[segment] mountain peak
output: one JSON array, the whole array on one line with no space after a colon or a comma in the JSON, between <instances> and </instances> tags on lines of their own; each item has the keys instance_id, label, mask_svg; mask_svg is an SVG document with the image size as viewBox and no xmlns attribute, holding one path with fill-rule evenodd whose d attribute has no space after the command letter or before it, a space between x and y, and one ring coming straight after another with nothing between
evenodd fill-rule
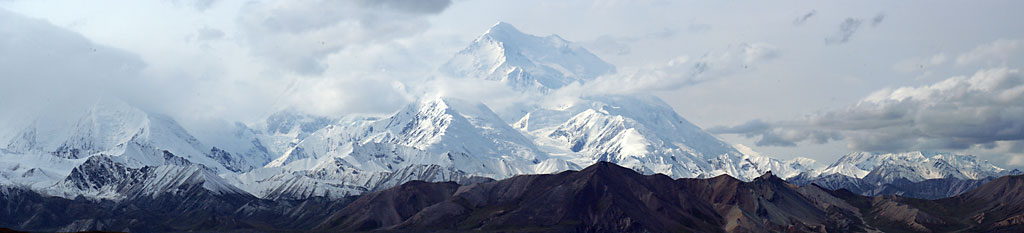
<instances>
[{"instance_id":1,"label":"mountain peak","mask_svg":"<svg viewBox=\"0 0 1024 233\"><path fill-rule=\"evenodd\" d=\"M450 97L438 96L439 97L426 98L420 99L417 104L413 104L413 108L419 109L419 111L440 114L442 113L449 114L456 112L467 111L482 107L482 103Z\"/></svg>"},{"instance_id":2,"label":"mountain peak","mask_svg":"<svg viewBox=\"0 0 1024 233\"><path fill-rule=\"evenodd\" d=\"M592 177L590 179L598 178L601 179L636 179L644 176L640 172L620 165L612 162L604 161L599 161L581 170L578 174L585 177Z\"/></svg>"},{"instance_id":3,"label":"mountain peak","mask_svg":"<svg viewBox=\"0 0 1024 233\"><path fill-rule=\"evenodd\" d=\"M772 171L768 171L764 173L764 174L754 180L781 180L781 178L777 177L778 176L774 175Z\"/></svg>"},{"instance_id":4,"label":"mountain peak","mask_svg":"<svg viewBox=\"0 0 1024 233\"><path fill-rule=\"evenodd\" d=\"M499 21L493 25L485 34L500 33L516 33L523 34L519 30L512 25L508 23L501 21Z\"/></svg>"},{"instance_id":5,"label":"mountain peak","mask_svg":"<svg viewBox=\"0 0 1024 233\"><path fill-rule=\"evenodd\" d=\"M542 37L523 33L509 23L498 22L442 66L441 71L454 77L463 78L475 78L502 82L518 90L547 92L577 82L584 82L615 71L615 67L599 58L585 49L556 35Z\"/></svg>"}]
</instances>

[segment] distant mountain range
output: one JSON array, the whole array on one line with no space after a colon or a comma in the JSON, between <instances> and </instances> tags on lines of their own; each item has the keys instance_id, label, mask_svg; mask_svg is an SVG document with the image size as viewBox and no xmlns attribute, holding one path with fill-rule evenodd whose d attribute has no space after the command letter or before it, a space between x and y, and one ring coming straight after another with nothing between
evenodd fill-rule
<instances>
[{"instance_id":1,"label":"distant mountain range","mask_svg":"<svg viewBox=\"0 0 1024 233\"><path fill-rule=\"evenodd\" d=\"M723 212L717 201L665 189L682 188L724 193L697 185L702 182L722 182L729 187L745 187L781 178L804 187L782 185L793 192L820 187L869 196L893 194L930 199L956 196L1021 171L1009 171L969 155L917 152L888 154L859 152L846 155L828 167L806 158L782 160L764 156L744 146L728 144L683 118L658 97L643 95L588 95L564 102L542 98L570 84L587 82L617 70L584 48L555 35L540 37L522 33L509 24L499 22L442 66L441 72L456 78L494 80L542 101L499 112L480 102L448 97L424 97L386 116L317 116L290 110L280 111L255 124L231 123L196 136L172 118L143 110L117 98L86 99L75 105L0 112L0 181L7 208L1 227L50 231L103 230L164 231L168 230L287 229L357 230L376 229L499 229L519 223L503 214L517 211L508 200L526 198L520 189L529 189L546 202L553 212L517 212L515 216L563 214L545 221L571 229L544 225L538 229L634 231L640 229L662 230L753 229L760 227L790 227L807 231L835 229L869 229L879 227L864 223L861 199L844 199L840 191L820 191L854 205L833 209L786 202L777 208L795 208L815 214L828 213L829 217L792 216L757 212L749 204ZM580 174L594 173L595 169L635 178L615 187L648 190L652 196L625 197L640 200L600 202L603 209L586 209L590 216L565 216L565 211L582 211L583 204L608 198L644 194L604 190L578 190L576 182L591 182ZM475 193L471 209L460 201L461 208L429 210L440 215L409 219L426 208L456 197L455 189L495 187L515 181L518 185L500 193ZM654 211L665 216L640 221L634 210L615 209L627 204L665 206ZM373 203L371 210L387 213L359 213L360 219L345 216L362 210L335 211L357 196L362 198L350 206ZM370 197L410 199L378 206ZM603 195L574 200L566 192L585 192ZM747 202L772 193L744 193ZM463 215L477 207L499 211ZM451 219L425 219L440 216L459 216L463 220ZM188 226L170 224L172 220L189 220ZM695 226L665 219L688 219ZM710 181L673 179L716 177ZM809 198L792 193L780 198ZM764 186L750 191L775 192ZM707 206L675 206L692 202ZM394 193L396 186L412 193ZM623 172L618 165L638 174ZM423 196L407 196L421 191ZM73 207L63 214L62 207Z\"/></svg>"},{"instance_id":2,"label":"distant mountain range","mask_svg":"<svg viewBox=\"0 0 1024 233\"><path fill-rule=\"evenodd\" d=\"M812 170L786 179L791 183L802 185L814 184L829 189L846 189L859 194L871 196L882 195L898 195L917 198L936 199L954 196L976 188L989 181L1001 176L1023 174L1019 169L1007 170L997 167L986 161L979 160L973 156L944 153L911 152L903 153L875 153L857 152L845 155L832 165L820 170Z\"/></svg>"}]
</instances>

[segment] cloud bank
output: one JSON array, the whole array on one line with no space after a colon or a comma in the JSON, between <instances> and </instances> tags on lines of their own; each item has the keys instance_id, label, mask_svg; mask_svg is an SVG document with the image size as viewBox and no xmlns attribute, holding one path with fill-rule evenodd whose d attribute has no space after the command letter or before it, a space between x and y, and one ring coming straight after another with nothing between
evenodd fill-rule
<instances>
[{"instance_id":1,"label":"cloud bank","mask_svg":"<svg viewBox=\"0 0 1024 233\"><path fill-rule=\"evenodd\" d=\"M146 64L136 55L117 49L92 43L80 34L68 31L42 20L28 18L0 8L0 54L0 100L0 108L8 108L13 105L26 104L58 103L88 94L87 90L102 90L106 92L123 92L129 90L116 84L138 82L137 77Z\"/></svg>"},{"instance_id":2,"label":"cloud bank","mask_svg":"<svg viewBox=\"0 0 1024 233\"><path fill-rule=\"evenodd\" d=\"M600 77L593 81L580 85L570 86L559 91L576 93L580 95L607 94L627 94L644 93L654 91L669 91L729 76L738 72L744 72L752 70L758 65L778 58L781 54L779 49L767 43L743 43L729 48L722 51L710 52L696 58L681 56L664 63L636 68L627 68L617 73Z\"/></svg>"},{"instance_id":3,"label":"cloud bank","mask_svg":"<svg viewBox=\"0 0 1024 233\"><path fill-rule=\"evenodd\" d=\"M280 1L269 3L252 2L243 8L238 19L247 42L254 54L266 58L268 64L274 64L301 74L321 74L328 66L322 62L326 56L337 52L349 46L364 46L369 43L405 38L425 31L429 26L429 22L422 17L440 13L451 4L451 0L425 0L421 1L399 0L388 0L380 1L360 0L358 1Z\"/></svg>"},{"instance_id":4,"label":"cloud bank","mask_svg":"<svg viewBox=\"0 0 1024 233\"><path fill-rule=\"evenodd\" d=\"M869 95L856 104L841 110L810 115L800 121L768 122L756 120L732 127L713 127L709 131L721 134L740 134L750 138L759 137L758 145L773 146L793 146L802 141L821 143L845 138L850 149L862 151L893 151L949 149L960 150L975 147L994 147L997 142L1011 141L1017 143L1024 138L1024 77L1018 69L993 68L979 71L970 76L953 77L928 85L883 89Z\"/></svg>"}]
</instances>

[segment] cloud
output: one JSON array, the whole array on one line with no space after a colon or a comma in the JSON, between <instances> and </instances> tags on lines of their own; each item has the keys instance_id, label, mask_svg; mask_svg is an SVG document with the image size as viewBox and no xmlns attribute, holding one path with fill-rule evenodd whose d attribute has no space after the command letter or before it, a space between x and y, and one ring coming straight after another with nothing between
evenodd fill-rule
<instances>
[{"instance_id":1,"label":"cloud","mask_svg":"<svg viewBox=\"0 0 1024 233\"><path fill-rule=\"evenodd\" d=\"M1018 40L999 39L993 42L979 46L970 51L957 56L956 61L956 65L965 65L980 62L1004 62L1014 55L1019 54L1024 47L1024 41Z\"/></svg>"},{"instance_id":2,"label":"cloud","mask_svg":"<svg viewBox=\"0 0 1024 233\"><path fill-rule=\"evenodd\" d=\"M752 69L764 62L778 58L781 53L776 47L766 43L743 43L729 48L720 52L712 52L696 58L681 56L664 63L631 69L624 69L618 73L600 77L593 81L581 85L577 85L560 91L580 92L584 94L625 94L655 91L662 91L675 90L687 86L709 81Z\"/></svg>"},{"instance_id":3,"label":"cloud","mask_svg":"<svg viewBox=\"0 0 1024 233\"><path fill-rule=\"evenodd\" d=\"M638 39L631 37L617 37L609 35L602 35L596 39L585 43L588 48L608 54L619 56L627 55L632 53L632 47L630 44L637 41Z\"/></svg>"},{"instance_id":4,"label":"cloud","mask_svg":"<svg viewBox=\"0 0 1024 233\"><path fill-rule=\"evenodd\" d=\"M851 38L859 29L864 20L852 18L846 18L839 26L839 31L825 39L826 44L840 44L847 43Z\"/></svg>"},{"instance_id":5,"label":"cloud","mask_svg":"<svg viewBox=\"0 0 1024 233\"><path fill-rule=\"evenodd\" d=\"M832 45L844 44L850 41L853 36L859 31L864 21L863 19L850 17L842 21L839 25L838 31L824 39L827 45ZM886 14L880 12L870 19L870 26L873 28L881 24L886 19Z\"/></svg>"},{"instance_id":6,"label":"cloud","mask_svg":"<svg viewBox=\"0 0 1024 233\"><path fill-rule=\"evenodd\" d=\"M349 46L391 41L396 39L409 37L424 32L429 26L429 22L423 17L439 13L452 3L448 0L436 0L414 1L410 0L360 1L282 1L270 3L250 3L243 8L238 21L247 43L253 54L265 58L266 62L301 74L314 75L321 73L327 68L322 59Z\"/></svg>"},{"instance_id":7,"label":"cloud","mask_svg":"<svg viewBox=\"0 0 1024 233\"><path fill-rule=\"evenodd\" d=\"M949 60L948 56L944 53L940 53L927 57L917 57L904 60L897 62L893 67L894 70L902 72L908 72L928 70L934 68L944 65Z\"/></svg>"},{"instance_id":8,"label":"cloud","mask_svg":"<svg viewBox=\"0 0 1024 233\"><path fill-rule=\"evenodd\" d=\"M883 89L869 95L856 104L841 110L809 115L805 119L770 123L755 121L731 127L713 127L712 132L727 134L739 134L750 138L760 137L759 145L782 146L793 146L802 141L811 141L815 143L823 143L834 140L847 139L849 148L862 151L894 151L943 149L958 150L984 146L999 142L1024 140L1024 77L1019 70L1006 68L983 69L968 77L958 76L928 85Z\"/></svg>"},{"instance_id":9,"label":"cloud","mask_svg":"<svg viewBox=\"0 0 1024 233\"><path fill-rule=\"evenodd\" d=\"M664 28L660 31L658 31L636 36L624 36L602 35L593 40L582 42L588 49L592 49L596 52L618 56L629 55L632 51L632 44L638 43L645 40L652 40L669 39L675 36L679 33L679 29L671 28ZM688 29L691 32L703 32L709 30L711 25L691 23Z\"/></svg>"},{"instance_id":10,"label":"cloud","mask_svg":"<svg viewBox=\"0 0 1024 233\"><path fill-rule=\"evenodd\" d=\"M883 13L878 13L877 15L873 17L871 21L871 25L872 27L876 27L882 23L886 17L887 16Z\"/></svg>"},{"instance_id":11,"label":"cloud","mask_svg":"<svg viewBox=\"0 0 1024 233\"><path fill-rule=\"evenodd\" d=\"M46 21L28 18L0 8L0 50L3 54L0 58L0 109L15 104L42 104L31 101L47 101L60 102L65 99L73 99L84 94L88 91L106 91L115 92L124 90L116 88L118 83L132 82L146 65L137 55L113 48L93 43L81 35L55 26Z\"/></svg>"},{"instance_id":12,"label":"cloud","mask_svg":"<svg viewBox=\"0 0 1024 233\"><path fill-rule=\"evenodd\" d=\"M789 147L796 146L797 142L808 140L818 143L824 143L834 140L840 140L844 137L837 132L828 130L815 130L804 127L798 129L781 127L778 125L786 125L790 127L798 127L798 124L776 123L769 123L755 119L739 125L729 127L723 126L712 127L707 129L708 132L719 134L739 134L749 138L760 137L756 144L757 146L784 146Z\"/></svg>"},{"instance_id":13,"label":"cloud","mask_svg":"<svg viewBox=\"0 0 1024 233\"><path fill-rule=\"evenodd\" d=\"M181 6L192 7L197 11L201 12L205 11L210 8L220 0L167 0L176 6Z\"/></svg>"},{"instance_id":14,"label":"cloud","mask_svg":"<svg viewBox=\"0 0 1024 233\"><path fill-rule=\"evenodd\" d=\"M224 38L225 34L222 30L206 27L202 27L204 28L199 28L196 33L196 39L201 41L214 40Z\"/></svg>"},{"instance_id":15,"label":"cloud","mask_svg":"<svg viewBox=\"0 0 1024 233\"><path fill-rule=\"evenodd\" d=\"M811 10L803 15L794 19L792 23L793 23L794 26L798 26L803 24L809 19L817 14L816 10Z\"/></svg>"}]
</instances>

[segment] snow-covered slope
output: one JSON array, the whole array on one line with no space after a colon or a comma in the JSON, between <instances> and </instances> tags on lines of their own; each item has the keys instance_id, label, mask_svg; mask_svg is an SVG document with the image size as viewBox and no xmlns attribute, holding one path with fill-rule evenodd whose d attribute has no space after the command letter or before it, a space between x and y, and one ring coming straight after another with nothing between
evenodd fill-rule
<instances>
[{"instance_id":1,"label":"snow-covered slope","mask_svg":"<svg viewBox=\"0 0 1024 233\"><path fill-rule=\"evenodd\" d=\"M253 127L253 131L257 133L254 137L264 145L273 159L285 153L293 147L300 141L311 134L337 121L337 119L332 118L301 113L295 110L287 109L272 114L264 121L257 124Z\"/></svg>"},{"instance_id":2,"label":"snow-covered slope","mask_svg":"<svg viewBox=\"0 0 1024 233\"><path fill-rule=\"evenodd\" d=\"M742 153L732 146L722 141L681 117L669 106L655 96L589 96L571 106L564 106L559 109L542 109L528 113L514 125L528 132L544 148L552 150L551 154L560 156L584 166L600 161L609 161L646 173L660 173L675 177L709 177L726 174L745 180L753 179L772 169L787 168L786 176L801 166L791 166L796 161L781 161L765 157L755 153Z\"/></svg>"},{"instance_id":3,"label":"snow-covered slope","mask_svg":"<svg viewBox=\"0 0 1024 233\"><path fill-rule=\"evenodd\" d=\"M562 87L575 82L583 82L605 74L613 73L615 68L580 46L565 40L556 35L541 37L522 33L510 24L499 22L457 54L442 67L442 71L455 77L474 78L499 81L520 90L537 91L544 92Z\"/></svg>"},{"instance_id":4,"label":"snow-covered slope","mask_svg":"<svg viewBox=\"0 0 1024 233\"><path fill-rule=\"evenodd\" d=\"M214 194L223 195L250 195L243 190L231 185L220 177L212 170L202 165L192 163L185 159L164 151L163 153L165 164L154 166L147 165L140 168L131 168L118 161L118 157L102 155L91 156L82 164L74 168L66 178L46 190L50 194L72 198L79 196L117 200L126 198L153 197L161 195L173 195L184 194L193 189L201 188Z\"/></svg>"},{"instance_id":5,"label":"snow-covered slope","mask_svg":"<svg viewBox=\"0 0 1024 233\"><path fill-rule=\"evenodd\" d=\"M177 158L207 169L209 174L238 172L262 166L259 161L202 143L190 134L174 120L166 116L148 113L119 100L111 98L99 98L94 100L85 100L88 104L59 109L38 115L26 114L22 120L5 122L8 127L0 141L0 172L1 182L49 192L61 182L70 176L84 164L96 157L108 158L127 169L140 169L165 165L168 158L165 153L175 154ZM130 177L110 176L111 182L129 182L121 179L135 179ZM87 196L101 194L101 192L76 192Z\"/></svg>"},{"instance_id":6,"label":"snow-covered slope","mask_svg":"<svg viewBox=\"0 0 1024 233\"><path fill-rule=\"evenodd\" d=\"M168 116L147 113L119 100L108 98L102 98L95 101L90 105L79 109L68 109L60 113L41 116L15 128L14 137L1 138L6 146L2 149L9 154L48 154L59 158L72 159L81 159L97 154L124 156L126 165L135 167L162 164L163 158L159 151L168 150L194 162L206 165L218 171L242 169L246 165L237 163L238 159L229 155L213 156L210 152L212 148L204 145Z\"/></svg>"}]
</instances>

